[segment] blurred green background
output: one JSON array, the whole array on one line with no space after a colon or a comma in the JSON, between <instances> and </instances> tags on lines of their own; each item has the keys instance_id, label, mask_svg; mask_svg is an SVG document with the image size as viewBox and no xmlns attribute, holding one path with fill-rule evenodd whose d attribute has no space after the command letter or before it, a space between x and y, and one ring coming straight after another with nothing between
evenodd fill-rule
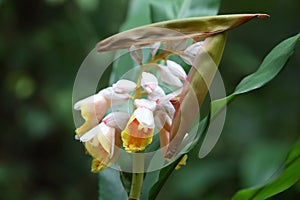
<instances>
[{"instance_id":1,"label":"blurred green background","mask_svg":"<svg viewBox=\"0 0 300 200\"><path fill-rule=\"evenodd\" d=\"M64 199L98 199L97 175L90 173L90 157L84 154L84 148L79 142L74 140L74 126L72 116L72 89L77 70L85 57L97 42L117 32L126 15L129 0L46 0L34 1L0 0L0 20L1 106L0 163L0 199L26 199L41 200ZM298 49L280 75L264 88L247 95L239 97L229 106L226 123L221 138L212 152L202 160L198 159L199 146L190 154L187 165L174 172L157 199L228 199L238 189L258 184L273 174L280 165L291 145L299 138L300 126L299 120L300 114L300 53ZM230 93L242 77L256 70L264 57L274 46L284 39L296 34L299 30L299 18L300 0L250 0L244 1L222 0L220 14L261 12L270 14L271 18L264 20L254 20L241 27L230 32L220 69L228 93ZM278 195L272 199L296 199L300 193L300 182L287 191Z\"/></svg>"}]
</instances>

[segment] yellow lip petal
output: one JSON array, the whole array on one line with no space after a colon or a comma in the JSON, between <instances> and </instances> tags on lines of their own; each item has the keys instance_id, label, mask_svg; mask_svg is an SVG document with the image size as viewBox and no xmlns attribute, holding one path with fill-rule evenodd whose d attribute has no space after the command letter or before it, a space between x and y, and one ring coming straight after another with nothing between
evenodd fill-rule
<instances>
[{"instance_id":1,"label":"yellow lip petal","mask_svg":"<svg viewBox=\"0 0 300 200\"><path fill-rule=\"evenodd\" d=\"M121 135L124 147L127 152L134 152L143 151L152 141L154 130L153 128L145 128L143 127L141 128L139 123L133 114L130 119L125 129L122 131Z\"/></svg>"}]
</instances>

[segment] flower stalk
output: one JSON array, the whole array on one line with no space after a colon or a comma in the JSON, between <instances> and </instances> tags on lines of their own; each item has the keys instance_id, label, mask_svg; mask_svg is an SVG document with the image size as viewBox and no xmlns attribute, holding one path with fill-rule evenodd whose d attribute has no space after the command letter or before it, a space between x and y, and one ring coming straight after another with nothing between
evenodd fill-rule
<instances>
[{"instance_id":1,"label":"flower stalk","mask_svg":"<svg viewBox=\"0 0 300 200\"><path fill-rule=\"evenodd\" d=\"M139 200L140 198L143 183L144 175L143 170L144 172L144 159L143 152L138 153L134 154L133 153L132 160L133 172L137 172L132 174L132 180L130 192L129 196L129 200Z\"/></svg>"}]
</instances>

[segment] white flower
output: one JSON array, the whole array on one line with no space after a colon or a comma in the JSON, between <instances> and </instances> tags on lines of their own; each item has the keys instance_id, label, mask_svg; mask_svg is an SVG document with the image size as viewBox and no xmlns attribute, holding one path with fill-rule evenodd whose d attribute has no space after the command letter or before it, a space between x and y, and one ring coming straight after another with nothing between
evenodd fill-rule
<instances>
[{"instance_id":1,"label":"white flower","mask_svg":"<svg viewBox=\"0 0 300 200\"><path fill-rule=\"evenodd\" d=\"M183 85L179 78L173 74L167 66L161 65L157 65L159 66L158 69L159 74L162 81L168 84L173 86L182 87Z\"/></svg>"},{"instance_id":2,"label":"white flower","mask_svg":"<svg viewBox=\"0 0 300 200\"><path fill-rule=\"evenodd\" d=\"M126 94L119 94L115 92L114 91L112 87L110 87L102 90L98 93L96 94L81 100L75 103L74 108L76 110L81 110L81 114L85 121L80 127L76 129L77 136L80 136L98 124L102 119L108 109L111 105L120 105L125 103L130 97L130 95Z\"/></svg>"},{"instance_id":3,"label":"white flower","mask_svg":"<svg viewBox=\"0 0 300 200\"><path fill-rule=\"evenodd\" d=\"M167 66L171 73L176 76L182 80L187 80L187 75L183 68L182 67L182 66L173 61L169 60L165 61L167 62Z\"/></svg>"},{"instance_id":4,"label":"white flower","mask_svg":"<svg viewBox=\"0 0 300 200\"><path fill-rule=\"evenodd\" d=\"M152 92L148 94L147 98L152 101L156 101L161 98L165 96L166 95L163 89L159 86L157 86Z\"/></svg>"},{"instance_id":5,"label":"white flower","mask_svg":"<svg viewBox=\"0 0 300 200\"><path fill-rule=\"evenodd\" d=\"M99 92L100 93L110 102L110 105L119 105L124 104L129 98L130 100L130 95L126 93L116 93L113 88L114 87L109 87L104 89Z\"/></svg>"},{"instance_id":6,"label":"white flower","mask_svg":"<svg viewBox=\"0 0 300 200\"><path fill-rule=\"evenodd\" d=\"M111 159L114 154L115 149L115 128L110 127L108 126L103 122L101 122L101 123L93 128L87 132L82 136L79 139L80 141L85 143L86 148L89 153L100 161L105 163L106 162L110 159Z\"/></svg>"},{"instance_id":7,"label":"white flower","mask_svg":"<svg viewBox=\"0 0 300 200\"><path fill-rule=\"evenodd\" d=\"M133 82L129 80L123 79L122 79L118 81L112 86L114 91L114 92L124 94L124 93L128 93L134 91L137 85Z\"/></svg>"},{"instance_id":8,"label":"white flower","mask_svg":"<svg viewBox=\"0 0 300 200\"><path fill-rule=\"evenodd\" d=\"M147 72L143 72L142 75L141 84L144 89L149 93L153 92L156 88L158 85L158 81L156 77L152 74Z\"/></svg>"},{"instance_id":9,"label":"white flower","mask_svg":"<svg viewBox=\"0 0 300 200\"><path fill-rule=\"evenodd\" d=\"M139 108L146 108L152 111L155 109L156 105L156 103L150 100L144 99L136 99L134 102L135 106Z\"/></svg>"},{"instance_id":10,"label":"white flower","mask_svg":"<svg viewBox=\"0 0 300 200\"><path fill-rule=\"evenodd\" d=\"M200 42L198 42L191 45L184 50L183 54L180 55L180 56L184 61L185 62L190 65L193 65L193 63L196 57L200 50L202 45L202 41Z\"/></svg>"},{"instance_id":11,"label":"white flower","mask_svg":"<svg viewBox=\"0 0 300 200\"><path fill-rule=\"evenodd\" d=\"M108 126L114 128L121 130L123 130L125 127L130 117L130 114L123 112L111 112L113 113L109 113L106 117L104 117L102 121Z\"/></svg>"}]
</instances>

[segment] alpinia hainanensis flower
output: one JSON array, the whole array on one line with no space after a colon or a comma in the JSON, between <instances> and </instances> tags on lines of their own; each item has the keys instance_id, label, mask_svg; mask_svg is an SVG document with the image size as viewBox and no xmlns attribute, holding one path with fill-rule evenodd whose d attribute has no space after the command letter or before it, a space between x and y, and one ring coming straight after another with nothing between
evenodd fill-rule
<instances>
[{"instance_id":1,"label":"alpinia hainanensis flower","mask_svg":"<svg viewBox=\"0 0 300 200\"><path fill-rule=\"evenodd\" d=\"M171 60L163 60L162 64L155 63L143 68L142 63L142 51L133 45L129 48L132 59L136 61L143 69L136 83L130 80L122 79L113 84L112 87L105 88L98 93L80 101L75 104L74 108L81 111L82 116L86 120L84 124L76 130L77 138L84 143L87 151L93 158L92 167L92 171L96 172L104 169L117 159L119 153L119 149L123 147L128 152L139 152L144 151L147 146L151 144L155 129L159 132L161 147L165 148L164 154L172 138L171 131L172 122L175 111L174 103L182 91L182 87L187 80L187 75L183 68L177 63ZM183 41L176 41L176 44L167 44L177 55L179 48L186 49L179 56L185 57L189 60L193 59L195 52L200 48L196 45L185 48L181 45L186 44L185 40ZM110 113L104 116L111 106L118 107L130 102L128 101L133 101L133 109L132 114L118 111ZM167 94L159 84L156 73L159 75L161 81L171 86L176 86L178 89ZM161 43L150 44L150 52L154 61ZM156 72L148 71L152 67ZM187 58L187 53L193 54L188 57Z\"/></svg>"},{"instance_id":2,"label":"alpinia hainanensis flower","mask_svg":"<svg viewBox=\"0 0 300 200\"><path fill-rule=\"evenodd\" d=\"M128 113L120 112L113 112L106 116L99 125L96 126L87 132L79 138L80 141L85 143L86 150L94 158L92 171L94 172L99 171L104 169L111 163L116 160L119 153L120 144L120 131L124 129L127 122L130 117ZM116 148L117 145L119 148Z\"/></svg>"},{"instance_id":3,"label":"alpinia hainanensis flower","mask_svg":"<svg viewBox=\"0 0 300 200\"><path fill-rule=\"evenodd\" d=\"M180 55L180 56L188 65L192 65L195 63L193 63L201 47L202 43L202 40L201 42L197 42L188 47L184 50L183 54Z\"/></svg>"},{"instance_id":4,"label":"alpinia hainanensis flower","mask_svg":"<svg viewBox=\"0 0 300 200\"><path fill-rule=\"evenodd\" d=\"M154 112L156 106L155 102L150 101L145 99L136 99L134 103L137 108L134 112L129 121L127 124L126 128L122 131L121 136L122 136L123 146L124 146L126 151L131 152L136 152L144 150L152 141L152 137L154 132L154 127L155 127L154 123L153 110Z\"/></svg>"},{"instance_id":5,"label":"alpinia hainanensis flower","mask_svg":"<svg viewBox=\"0 0 300 200\"><path fill-rule=\"evenodd\" d=\"M74 104L74 110L80 110L85 122L82 126L76 129L76 133L79 137L84 133L98 124L101 120L105 114L108 108L112 105L119 105L124 103L131 97L127 93L134 90L136 86L134 82L127 80L120 80L112 87L106 88L102 90L96 94L81 100Z\"/></svg>"},{"instance_id":6,"label":"alpinia hainanensis flower","mask_svg":"<svg viewBox=\"0 0 300 200\"><path fill-rule=\"evenodd\" d=\"M142 74L141 85L148 93L152 93L158 85L158 81L156 77L152 74L147 72L143 72Z\"/></svg>"}]
</instances>

